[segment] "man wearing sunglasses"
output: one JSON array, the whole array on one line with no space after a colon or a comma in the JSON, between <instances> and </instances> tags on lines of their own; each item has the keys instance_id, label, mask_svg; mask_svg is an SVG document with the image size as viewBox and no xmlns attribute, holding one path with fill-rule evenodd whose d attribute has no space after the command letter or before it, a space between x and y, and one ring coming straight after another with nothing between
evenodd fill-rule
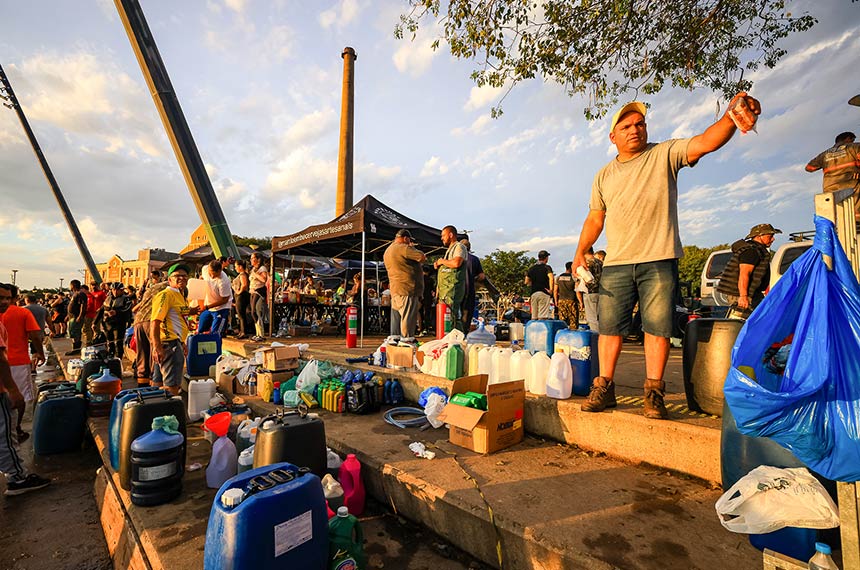
<instances>
[{"instance_id":1,"label":"man wearing sunglasses","mask_svg":"<svg viewBox=\"0 0 860 570\"><path fill-rule=\"evenodd\" d=\"M168 269L168 287L156 295L153 301L150 330L152 353L154 361L153 385L163 385L172 394L179 394L184 372L185 360L187 352L186 341L189 331L187 319L189 315L196 314L200 309L189 307L185 295L190 269L187 265L178 262Z\"/></svg>"}]
</instances>

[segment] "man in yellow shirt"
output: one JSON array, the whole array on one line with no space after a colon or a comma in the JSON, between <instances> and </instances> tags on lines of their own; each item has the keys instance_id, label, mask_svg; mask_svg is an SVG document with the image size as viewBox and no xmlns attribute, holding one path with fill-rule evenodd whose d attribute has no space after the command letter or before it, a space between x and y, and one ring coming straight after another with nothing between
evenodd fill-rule
<instances>
[{"instance_id":1,"label":"man in yellow shirt","mask_svg":"<svg viewBox=\"0 0 860 570\"><path fill-rule=\"evenodd\" d=\"M184 373L185 359L187 354L186 341L189 331L187 317L198 312L198 308L190 308L185 297L185 291L191 268L184 264L178 263L168 268L168 287L156 295L153 301L150 330L153 359L155 363L152 380L154 385L163 385L171 394L179 394Z\"/></svg>"}]
</instances>

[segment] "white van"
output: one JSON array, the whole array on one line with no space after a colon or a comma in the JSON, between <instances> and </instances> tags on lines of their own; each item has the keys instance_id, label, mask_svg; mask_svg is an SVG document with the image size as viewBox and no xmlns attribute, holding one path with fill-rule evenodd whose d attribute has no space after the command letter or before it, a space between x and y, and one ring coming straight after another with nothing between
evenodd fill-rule
<instances>
[{"instance_id":1,"label":"white van","mask_svg":"<svg viewBox=\"0 0 860 570\"><path fill-rule=\"evenodd\" d=\"M772 288L782 275L786 273L790 265L813 245L813 240L803 240L805 241L790 242L783 245L775 252L771 260L769 288Z\"/></svg>"},{"instance_id":2,"label":"white van","mask_svg":"<svg viewBox=\"0 0 860 570\"><path fill-rule=\"evenodd\" d=\"M700 292L701 302L703 306L716 306L721 304L716 301L714 295L717 286L721 275L732 255L731 249L713 251L708 258L703 269L701 276Z\"/></svg>"}]
</instances>

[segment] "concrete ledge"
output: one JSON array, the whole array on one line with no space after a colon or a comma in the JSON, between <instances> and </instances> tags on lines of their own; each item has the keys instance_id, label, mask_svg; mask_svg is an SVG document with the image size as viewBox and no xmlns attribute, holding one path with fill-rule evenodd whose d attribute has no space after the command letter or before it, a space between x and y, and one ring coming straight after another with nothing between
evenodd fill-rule
<instances>
[{"instance_id":1,"label":"concrete ledge","mask_svg":"<svg viewBox=\"0 0 860 570\"><path fill-rule=\"evenodd\" d=\"M362 474L368 493L408 519L415 520L491 566L513 570L627 569L714 568L718 562L734 568L752 568L761 565L761 554L750 546L745 536L732 534L720 527L713 506L721 491L700 481L673 476L662 469L625 463L608 457L526 437L525 442L492 455L479 455L447 443L447 430L402 430L384 423L380 415L357 416L320 411L326 426L327 444L340 454L355 453L363 465ZM414 457L407 447L413 441L422 441L438 454L432 461ZM257 414L271 413L275 407L256 398L246 399ZM499 563L497 543L503 558Z\"/></svg>"},{"instance_id":2,"label":"concrete ledge","mask_svg":"<svg viewBox=\"0 0 860 570\"><path fill-rule=\"evenodd\" d=\"M669 421L649 420L641 415L641 405L635 405L636 398L623 398L616 409L600 413L581 412L581 396L562 401L527 393L524 418L526 431L531 435L604 453L626 461L651 464L662 468L687 474L715 483L721 481L720 458L720 420L698 414L684 414L672 410ZM376 372L384 376L399 378L407 401L417 402L421 392L430 386L438 386L449 392L451 381L414 371L387 369L361 364L347 364L345 358L353 355L345 350L315 347L313 342L304 357L330 361L343 366ZM259 344L226 339L223 348L237 354L250 355ZM681 408L676 403L684 399L679 395L668 395L667 400L671 408Z\"/></svg>"}]
</instances>

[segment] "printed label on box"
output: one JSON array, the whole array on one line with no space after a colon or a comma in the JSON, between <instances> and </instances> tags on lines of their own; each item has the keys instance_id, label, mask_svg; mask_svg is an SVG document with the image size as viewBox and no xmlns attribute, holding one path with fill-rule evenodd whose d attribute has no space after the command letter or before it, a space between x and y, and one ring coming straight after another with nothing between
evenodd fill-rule
<instances>
[{"instance_id":1,"label":"printed label on box","mask_svg":"<svg viewBox=\"0 0 860 570\"><path fill-rule=\"evenodd\" d=\"M275 557L278 557L312 539L313 534L312 529L312 511L309 510L303 514L279 524L274 527L274 537Z\"/></svg>"}]
</instances>

